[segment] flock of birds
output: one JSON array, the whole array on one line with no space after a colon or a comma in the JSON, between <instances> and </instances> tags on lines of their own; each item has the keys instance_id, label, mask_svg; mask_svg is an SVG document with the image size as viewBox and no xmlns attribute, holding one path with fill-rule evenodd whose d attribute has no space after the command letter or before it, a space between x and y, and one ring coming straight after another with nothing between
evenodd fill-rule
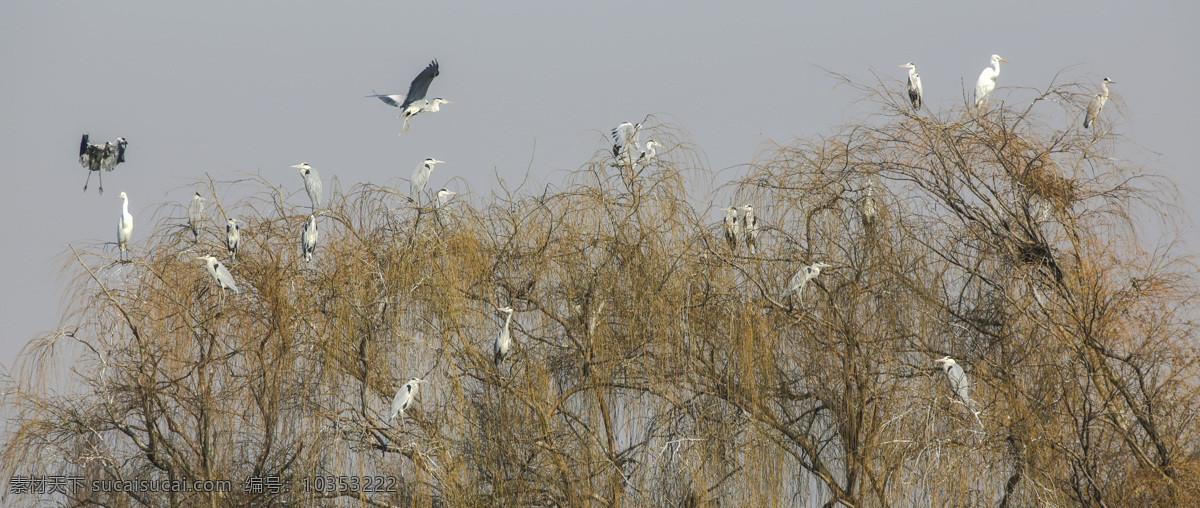
<instances>
[{"instance_id":1,"label":"flock of birds","mask_svg":"<svg viewBox=\"0 0 1200 508\"><path fill-rule=\"evenodd\" d=\"M430 100L425 98L433 79L440 74L438 61L434 60L412 80L407 94L370 94L386 104L400 109L403 122L400 134L408 131L410 120L418 114L439 111L441 105L453 103L440 97ZM651 162L665 146L651 139L642 145L638 142L642 123L623 122L611 131L613 157L622 165L630 167ZM323 186L319 173L305 162L291 167L299 169L311 206L311 213L300 229L301 252L305 262L310 262L316 251L319 233L317 223L323 198ZM723 224L726 242L733 252L743 240L751 256L756 255L760 225L750 204L726 207ZM85 192L92 172L111 171L124 162L128 142L123 138L101 144L90 144L88 134L83 134L79 150L79 163L90 172L84 187ZM982 71L976 83L974 107L986 109L988 98L995 88L1001 62L1008 62L998 55L992 55L990 65ZM970 409L969 383L962 369L950 356L935 360L943 369L952 392ZM220 290L229 290L238 295L240 291L229 270L215 256L206 255L195 258L204 262L205 269ZM121 262L129 262L128 243L132 235L133 221L126 193L121 192L122 211L118 226L118 245ZM428 157L413 171L408 199L418 205L435 165L445 162ZM816 262L800 269L791 279L781 299L800 292L824 270L833 267L825 262ZM494 363L498 368L513 344L510 327L513 311L511 307L497 309L505 314L504 322L494 340ZM391 407L389 421L403 415L415 398L421 379L412 378L397 391ZM1106 77L1101 83L1101 92L1095 94L1089 104L1083 123L1083 128L1091 128L1109 97L1108 85L1115 82ZM919 110L924 104L921 78L912 62L899 66L908 69L907 91L912 107ZM197 191L188 207L189 226L197 242L204 218L204 198ZM240 225L236 218L228 217L226 227L225 245L231 262L236 262L240 243ZM446 206L455 192L442 188L431 205L435 211ZM873 189L868 187L866 216L874 217ZM99 190L103 194L102 175Z\"/></svg>"}]
</instances>

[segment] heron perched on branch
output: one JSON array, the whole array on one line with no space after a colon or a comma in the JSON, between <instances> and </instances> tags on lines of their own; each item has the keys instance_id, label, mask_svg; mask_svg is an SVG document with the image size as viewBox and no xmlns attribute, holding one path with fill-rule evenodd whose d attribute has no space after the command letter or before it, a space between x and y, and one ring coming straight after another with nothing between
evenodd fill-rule
<instances>
[{"instance_id":1,"label":"heron perched on branch","mask_svg":"<svg viewBox=\"0 0 1200 508\"><path fill-rule=\"evenodd\" d=\"M639 163L647 164L657 156L656 147L661 147L665 148L665 146L653 140L648 140L645 145L645 146L636 162Z\"/></svg>"},{"instance_id":2,"label":"heron perched on branch","mask_svg":"<svg viewBox=\"0 0 1200 508\"><path fill-rule=\"evenodd\" d=\"M410 183L410 201L418 202L419 195L424 189L427 184L433 169L436 164L444 163L445 162L431 158L426 158L414 171Z\"/></svg>"},{"instance_id":3,"label":"heron perched on branch","mask_svg":"<svg viewBox=\"0 0 1200 508\"><path fill-rule=\"evenodd\" d=\"M1094 95L1088 106L1083 125L1084 128L1089 128L1093 124L1106 103L1109 96L1108 84L1116 84L1106 76L1101 83L1101 92Z\"/></svg>"},{"instance_id":4,"label":"heron perched on branch","mask_svg":"<svg viewBox=\"0 0 1200 508\"><path fill-rule=\"evenodd\" d=\"M408 409L412 403L417 393L419 387L419 383L426 382L422 379L412 378L398 390L393 400L388 418L389 422L393 420L397 417L403 415L404 411Z\"/></svg>"},{"instance_id":5,"label":"heron perched on branch","mask_svg":"<svg viewBox=\"0 0 1200 508\"><path fill-rule=\"evenodd\" d=\"M822 269L832 267L828 264L823 262L817 262L809 266L805 266L792 277L789 283L788 288L781 298L782 299L796 292L802 292L804 288L809 281L814 279L820 274Z\"/></svg>"},{"instance_id":6,"label":"heron perched on branch","mask_svg":"<svg viewBox=\"0 0 1200 508\"><path fill-rule=\"evenodd\" d=\"M740 231L740 227L737 215L737 208L730 206L721 209L727 212L723 222L724 228L724 236L731 251L736 251Z\"/></svg>"},{"instance_id":7,"label":"heron perched on branch","mask_svg":"<svg viewBox=\"0 0 1200 508\"><path fill-rule=\"evenodd\" d=\"M216 283L219 289L230 289L236 294L241 293L227 268L218 261L214 256L207 255L195 258L206 262L205 269Z\"/></svg>"},{"instance_id":8,"label":"heron perched on branch","mask_svg":"<svg viewBox=\"0 0 1200 508\"><path fill-rule=\"evenodd\" d=\"M125 259L125 255L127 251L127 245L132 233L133 223L133 218L129 211L128 199L125 192L121 192L118 198L122 200L122 213L118 225L118 232L117 239L118 247L120 251L122 259Z\"/></svg>"},{"instance_id":9,"label":"heron perched on branch","mask_svg":"<svg viewBox=\"0 0 1200 508\"><path fill-rule=\"evenodd\" d=\"M447 104L452 102L438 97L432 101L424 100L432 80L440 74L438 61L434 60L412 80L407 94L402 96L398 94L380 94L374 93L367 97L375 97L387 104L401 109L401 116L404 120L401 134L409 129L407 124L410 118L420 113L428 111L433 112L439 111L441 104Z\"/></svg>"},{"instance_id":10,"label":"heron perched on branch","mask_svg":"<svg viewBox=\"0 0 1200 508\"><path fill-rule=\"evenodd\" d=\"M946 376L947 382L953 393L970 409L975 413L969 394L969 383L964 371L950 355L934 361L941 366Z\"/></svg>"},{"instance_id":11,"label":"heron perched on branch","mask_svg":"<svg viewBox=\"0 0 1200 508\"><path fill-rule=\"evenodd\" d=\"M1007 63L1008 61L995 54L991 57L990 66L984 69L977 80L975 95L975 107L986 107L989 96L996 87L996 81L1000 71L1000 67L999 62L1003 61Z\"/></svg>"},{"instance_id":12,"label":"heron perched on branch","mask_svg":"<svg viewBox=\"0 0 1200 508\"><path fill-rule=\"evenodd\" d=\"M198 239L199 230L204 219L204 199L197 191L189 205L188 213L189 225L194 235L194 238Z\"/></svg>"},{"instance_id":13,"label":"heron perched on branch","mask_svg":"<svg viewBox=\"0 0 1200 508\"><path fill-rule=\"evenodd\" d=\"M453 195L457 195L457 192L442 188L437 194L433 204L435 216L440 226L444 227L445 225L442 219L442 213L449 213L445 209L449 203Z\"/></svg>"},{"instance_id":14,"label":"heron perched on branch","mask_svg":"<svg viewBox=\"0 0 1200 508\"><path fill-rule=\"evenodd\" d=\"M293 168L299 168L304 183L305 189L310 199L312 209L314 212L321 207L323 195L323 186L318 172L311 167L308 163L303 162L299 164L291 166Z\"/></svg>"},{"instance_id":15,"label":"heron perched on branch","mask_svg":"<svg viewBox=\"0 0 1200 508\"><path fill-rule=\"evenodd\" d=\"M236 257L240 242L240 227L236 218L227 218L226 235L226 245L232 261L236 261Z\"/></svg>"},{"instance_id":16,"label":"heron perched on branch","mask_svg":"<svg viewBox=\"0 0 1200 508\"><path fill-rule=\"evenodd\" d=\"M923 91L920 77L916 70L915 64L911 62L898 66L909 69L908 76L908 95L914 109L919 110L923 103Z\"/></svg>"},{"instance_id":17,"label":"heron perched on branch","mask_svg":"<svg viewBox=\"0 0 1200 508\"><path fill-rule=\"evenodd\" d=\"M113 171L117 164L125 162L125 155L127 144L126 138L120 137L112 142L106 142L102 145L89 143L89 134L83 134L80 145L79 154L79 161L81 166L89 170L88 177L83 188L85 192L90 181L91 171L100 173L99 193L103 193L101 169L107 172Z\"/></svg>"},{"instance_id":18,"label":"heron perched on branch","mask_svg":"<svg viewBox=\"0 0 1200 508\"><path fill-rule=\"evenodd\" d=\"M505 307L498 310L506 314L504 324L497 334L494 345L494 362L497 368L510 351L511 345L511 339L510 324L514 309L510 307Z\"/></svg>"},{"instance_id":19,"label":"heron perched on branch","mask_svg":"<svg viewBox=\"0 0 1200 508\"><path fill-rule=\"evenodd\" d=\"M642 127L641 123L622 122L610 132L613 140L613 157L619 159L622 151L628 153L631 146L636 148L638 140L638 135Z\"/></svg>"},{"instance_id":20,"label":"heron perched on branch","mask_svg":"<svg viewBox=\"0 0 1200 508\"><path fill-rule=\"evenodd\" d=\"M317 247L318 231L316 221L316 215L311 215L309 219L303 225L300 238L303 256L306 263L310 261Z\"/></svg>"},{"instance_id":21,"label":"heron perched on branch","mask_svg":"<svg viewBox=\"0 0 1200 508\"><path fill-rule=\"evenodd\" d=\"M745 234L745 241L751 256L756 255L757 242L759 231L759 222L751 205L747 204L739 208L743 211L741 223L741 227Z\"/></svg>"}]
</instances>

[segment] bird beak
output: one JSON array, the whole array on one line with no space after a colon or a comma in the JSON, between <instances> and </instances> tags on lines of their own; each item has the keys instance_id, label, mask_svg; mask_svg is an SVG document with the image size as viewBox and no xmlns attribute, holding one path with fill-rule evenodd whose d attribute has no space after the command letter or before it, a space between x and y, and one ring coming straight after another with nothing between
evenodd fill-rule
<instances>
[{"instance_id":1,"label":"bird beak","mask_svg":"<svg viewBox=\"0 0 1200 508\"><path fill-rule=\"evenodd\" d=\"M1000 58L1000 61L1006 62L1006 63L1010 61L1005 60L1007 59Z\"/></svg>"},{"instance_id":2,"label":"bird beak","mask_svg":"<svg viewBox=\"0 0 1200 508\"><path fill-rule=\"evenodd\" d=\"M444 100L445 103L448 104L452 104L453 102L448 100Z\"/></svg>"},{"instance_id":3,"label":"bird beak","mask_svg":"<svg viewBox=\"0 0 1200 508\"><path fill-rule=\"evenodd\" d=\"M437 164L445 163L444 161L436 160L435 159L434 163L439 163Z\"/></svg>"},{"instance_id":4,"label":"bird beak","mask_svg":"<svg viewBox=\"0 0 1200 508\"><path fill-rule=\"evenodd\" d=\"M302 166L300 165L293 165L290 167L295 168L302 168Z\"/></svg>"}]
</instances>

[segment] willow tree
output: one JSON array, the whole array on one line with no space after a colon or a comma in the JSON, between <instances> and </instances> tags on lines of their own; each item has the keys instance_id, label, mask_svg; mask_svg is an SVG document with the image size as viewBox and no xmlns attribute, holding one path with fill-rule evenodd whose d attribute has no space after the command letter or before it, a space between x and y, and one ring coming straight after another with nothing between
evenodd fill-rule
<instances>
[{"instance_id":1,"label":"willow tree","mask_svg":"<svg viewBox=\"0 0 1200 508\"><path fill-rule=\"evenodd\" d=\"M265 181L209 183L211 196L252 190L250 198L217 206L245 223L238 259L226 263L243 292L221 294L194 257L223 253L221 231L208 230L195 242L166 214L136 248L133 263L116 262L97 249L72 251L69 327L29 343L5 388L4 472L9 477L57 473L97 480L232 480L230 491L6 493L6 502L32 504L39 500L112 506L330 504L351 500L375 506L618 505L900 506L1069 504L1178 506L1200 501L1200 452L1193 268L1139 231L1148 216L1171 213L1172 185L1118 156L1129 147L1101 122L1099 134L1075 126L1089 96L1081 85L1054 86L1018 106L995 99L990 110L911 111L900 87L857 85L876 113L829 135L766 150L739 179L718 190L721 199L752 203L763 223L756 253L729 247L700 183L713 176L678 130L659 124L646 128L667 148L650 162L614 159L606 146L559 183L497 190L436 209L414 206L393 189L363 184L333 195L319 219L320 245L311 263L303 263L295 238L308 214ZM972 381L972 405L952 397L933 359L956 357ZM512 352L497 365L491 351L503 307L514 307ZM426 379L412 408L388 421L391 396L412 377ZM797 294L783 291L793 273L819 260L833 266Z\"/></svg>"}]
</instances>

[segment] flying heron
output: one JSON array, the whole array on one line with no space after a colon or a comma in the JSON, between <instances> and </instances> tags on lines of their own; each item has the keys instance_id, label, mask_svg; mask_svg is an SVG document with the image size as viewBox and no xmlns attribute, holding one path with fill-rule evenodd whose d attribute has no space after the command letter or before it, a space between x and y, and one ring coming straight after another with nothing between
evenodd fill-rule
<instances>
[{"instance_id":1,"label":"flying heron","mask_svg":"<svg viewBox=\"0 0 1200 508\"><path fill-rule=\"evenodd\" d=\"M438 61L434 60L412 80L407 94L403 96L396 94L380 94L374 93L367 97L375 97L387 104L401 109L401 116L404 120L401 133L405 132L409 129L407 124L410 118L422 112L428 111L433 112L438 111L441 103L451 103L450 101L440 98L436 98L431 102L424 100L432 80L440 74Z\"/></svg>"},{"instance_id":2,"label":"flying heron","mask_svg":"<svg viewBox=\"0 0 1200 508\"><path fill-rule=\"evenodd\" d=\"M99 193L103 194L102 177L101 171L110 172L114 170L117 164L125 162L125 155L127 144L126 138L120 137L112 142L106 142L102 145L89 143L89 134L83 134L80 145L79 154L79 161L81 166L89 170L88 177L83 188L85 192L90 181L91 172L98 172L100 180Z\"/></svg>"}]
</instances>

